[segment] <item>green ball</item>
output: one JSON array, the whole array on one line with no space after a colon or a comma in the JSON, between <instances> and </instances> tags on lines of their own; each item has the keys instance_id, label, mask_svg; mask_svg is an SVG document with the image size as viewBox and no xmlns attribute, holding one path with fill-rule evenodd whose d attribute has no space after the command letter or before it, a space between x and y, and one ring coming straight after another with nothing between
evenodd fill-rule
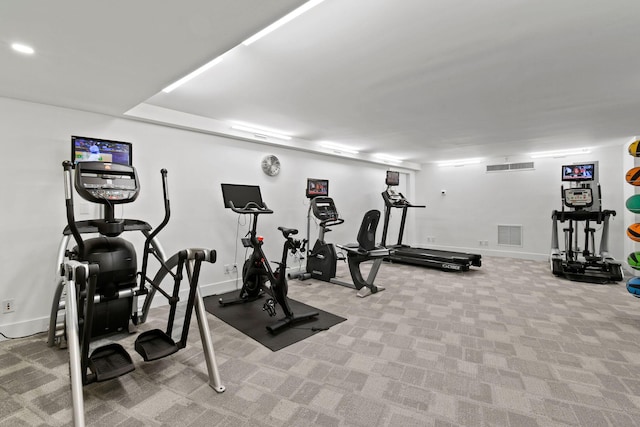
<instances>
[{"instance_id":1,"label":"green ball","mask_svg":"<svg viewBox=\"0 0 640 427\"><path fill-rule=\"evenodd\" d=\"M636 194L628 198L625 204L627 209L632 212L637 214L640 213L640 194Z\"/></svg>"},{"instance_id":2,"label":"green ball","mask_svg":"<svg viewBox=\"0 0 640 427\"><path fill-rule=\"evenodd\" d=\"M637 270L640 270L640 252L634 252L629 255L627 259L627 264L628 262L629 266Z\"/></svg>"}]
</instances>

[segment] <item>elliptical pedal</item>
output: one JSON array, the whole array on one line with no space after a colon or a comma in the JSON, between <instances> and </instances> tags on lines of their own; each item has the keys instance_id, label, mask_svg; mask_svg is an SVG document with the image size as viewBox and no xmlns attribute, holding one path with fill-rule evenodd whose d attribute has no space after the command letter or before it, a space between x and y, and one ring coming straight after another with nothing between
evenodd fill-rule
<instances>
[{"instance_id":1,"label":"elliptical pedal","mask_svg":"<svg viewBox=\"0 0 640 427\"><path fill-rule=\"evenodd\" d=\"M95 374L96 380L98 382L109 380L123 375L135 370L131 357L121 345L116 343L112 343L98 348L92 352L88 360L90 370Z\"/></svg>"},{"instance_id":2,"label":"elliptical pedal","mask_svg":"<svg viewBox=\"0 0 640 427\"><path fill-rule=\"evenodd\" d=\"M179 350L178 345L164 332L158 329L154 329L142 333L136 338L134 349L142 356L145 361L151 361L160 359L175 353Z\"/></svg>"}]
</instances>

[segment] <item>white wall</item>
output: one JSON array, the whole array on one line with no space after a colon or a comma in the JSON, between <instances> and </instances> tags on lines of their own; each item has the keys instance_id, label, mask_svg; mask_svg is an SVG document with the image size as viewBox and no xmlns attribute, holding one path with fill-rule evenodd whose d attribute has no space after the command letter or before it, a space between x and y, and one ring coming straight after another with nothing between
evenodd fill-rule
<instances>
[{"instance_id":1,"label":"white wall","mask_svg":"<svg viewBox=\"0 0 640 427\"><path fill-rule=\"evenodd\" d=\"M599 161L600 182L602 187L603 209L615 209L618 215L610 221L610 252L619 260L624 261L626 239L625 234L625 192L630 186L623 181L627 168L627 153L620 154L625 141L596 148L590 154L561 158L545 158L531 159L525 156L493 159L488 159L481 164L458 167L439 167L435 165L424 165L423 170L416 174L417 188L415 203L428 205L426 209L416 210L418 232L415 243L426 244L428 237L436 237L434 247L450 248L488 255L502 255L544 260L548 259L551 242L551 214L554 209L561 210L560 185L561 165L577 162ZM523 247L497 245L498 225L523 225ZM535 170L500 172L486 172L486 165L491 164L513 163L534 161ZM488 241L488 246L480 246L480 240ZM446 196L441 195L441 189L446 189ZM562 224L559 231L562 240Z\"/></svg>"},{"instance_id":2,"label":"white wall","mask_svg":"<svg viewBox=\"0 0 640 427\"><path fill-rule=\"evenodd\" d=\"M173 219L159 237L168 255L186 247L206 247L218 250L218 263L203 269L201 283L206 285L203 294L211 294L235 285L233 277L224 273L223 264L242 263L245 251L240 244L236 245L238 215L224 207L219 183L260 184L264 200L276 213L260 217L258 231L265 236L265 253L274 261L280 259L283 239L276 228L281 225L300 229L300 238L306 234L307 200L304 195L307 177L330 179L330 192L346 222L327 236L328 242L353 243L364 212L372 208L382 209L381 192L384 188L384 166L291 150L107 116L0 98L1 131L3 154L0 158L0 182L2 205L0 263L0 301L14 299L15 313L0 314L0 331L11 337L46 330L56 276L55 260L62 229L66 223L61 162L70 158L70 135L78 135L128 141L134 143L133 158L143 188L137 202L116 208L116 215L145 220L155 227L162 220L163 211L160 169L167 168ZM282 162L282 171L277 177L267 177L260 169L261 159L268 154L276 154ZM82 201L76 194L74 199L79 205L76 219L88 219L97 215L97 208ZM127 237L137 245L140 258L142 239L128 232ZM245 224L239 233L244 236L248 228ZM312 241L317 237L312 227Z\"/></svg>"},{"instance_id":3,"label":"white wall","mask_svg":"<svg viewBox=\"0 0 640 427\"><path fill-rule=\"evenodd\" d=\"M116 215L145 220L155 227L163 218L159 169L168 168L173 218L160 238L168 255L184 247L209 247L217 250L219 262L204 269L201 282L205 286L204 295L235 287L234 277L224 273L224 264L242 263L245 251L236 241L238 216L223 207L220 183L256 184L261 186L264 199L276 214L260 217L259 231L266 238L265 251L272 260L280 258L282 238L276 228L280 225L299 228L301 237L305 235L308 203L304 196L306 177L330 179L330 192L346 222L327 236L327 241L339 243L353 242L363 214L368 209L385 209L380 194L384 189L385 166L303 152L96 114L0 98L0 129L3 151L0 161L0 195L2 202L0 228L0 301L14 299L15 313L0 314L0 332L12 337L46 330L56 277L55 257L65 219L62 171L61 162L70 157L70 135L92 136L133 142L133 156L143 186L137 202L117 209ZM561 159L536 159L534 172L485 173L485 164L453 168L424 165L422 171L403 174L406 184L405 196L415 204L426 204L427 208L410 210L405 235L405 243L457 249L484 254L546 259L550 249L551 211L559 208L560 167L563 163L598 160L605 208L619 211L611 225L611 251L617 259L624 260L631 246L625 236L626 225L634 221L625 211L624 202L633 189L624 182L624 175L634 162L626 152L627 140L597 150L587 156ZM497 224L521 224L524 228L524 247L518 248L497 246ZM282 162L282 172L277 177L268 177L260 171L260 161L267 154L276 154ZM81 213L76 219L87 219L96 215L97 208L76 198ZM400 210L395 211L388 241L393 244ZM128 237L140 248L142 240L129 233ZM489 246L480 248L478 240L488 240ZM247 232L246 219L239 233L243 236ZM435 237L435 243L426 243L426 237ZM508 162L529 161L513 157ZM315 240L317 230L314 225L311 238ZM505 159L494 159L487 163L500 163Z\"/></svg>"}]
</instances>

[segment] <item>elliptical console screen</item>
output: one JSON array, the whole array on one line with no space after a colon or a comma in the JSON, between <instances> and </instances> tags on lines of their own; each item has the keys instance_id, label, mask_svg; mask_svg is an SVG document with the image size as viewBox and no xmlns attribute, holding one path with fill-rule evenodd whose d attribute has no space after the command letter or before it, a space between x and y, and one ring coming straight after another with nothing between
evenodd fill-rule
<instances>
[{"instance_id":1,"label":"elliptical console screen","mask_svg":"<svg viewBox=\"0 0 640 427\"><path fill-rule=\"evenodd\" d=\"M562 181L590 181L594 180L595 164L593 163L589 163L585 164L563 165L562 168Z\"/></svg>"},{"instance_id":2,"label":"elliptical console screen","mask_svg":"<svg viewBox=\"0 0 640 427\"><path fill-rule=\"evenodd\" d=\"M386 185L391 186L398 186L400 182L400 178L399 173L398 171L387 171L386 174L386 179L385 181Z\"/></svg>"},{"instance_id":3,"label":"elliptical console screen","mask_svg":"<svg viewBox=\"0 0 640 427\"><path fill-rule=\"evenodd\" d=\"M95 161L107 163L114 163L132 166L132 143L77 136L71 136L71 151L72 161L74 164L85 161Z\"/></svg>"},{"instance_id":4,"label":"elliptical console screen","mask_svg":"<svg viewBox=\"0 0 640 427\"><path fill-rule=\"evenodd\" d=\"M307 180L306 197L311 199L318 196L327 197L329 193L328 189L329 181L325 179L318 179L308 178Z\"/></svg>"}]
</instances>

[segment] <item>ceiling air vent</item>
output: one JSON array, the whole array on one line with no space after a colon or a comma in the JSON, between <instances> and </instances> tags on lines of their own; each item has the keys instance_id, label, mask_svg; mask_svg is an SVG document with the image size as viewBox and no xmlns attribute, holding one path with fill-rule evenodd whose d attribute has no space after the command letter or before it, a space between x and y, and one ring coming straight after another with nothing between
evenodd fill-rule
<instances>
[{"instance_id":1,"label":"ceiling air vent","mask_svg":"<svg viewBox=\"0 0 640 427\"><path fill-rule=\"evenodd\" d=\"M509 171L530 170L534 170L534 162L521 162L519 163L511 163L491 165L486 165L486 172L500 172Z\"/></svg>"}]
</instances>

